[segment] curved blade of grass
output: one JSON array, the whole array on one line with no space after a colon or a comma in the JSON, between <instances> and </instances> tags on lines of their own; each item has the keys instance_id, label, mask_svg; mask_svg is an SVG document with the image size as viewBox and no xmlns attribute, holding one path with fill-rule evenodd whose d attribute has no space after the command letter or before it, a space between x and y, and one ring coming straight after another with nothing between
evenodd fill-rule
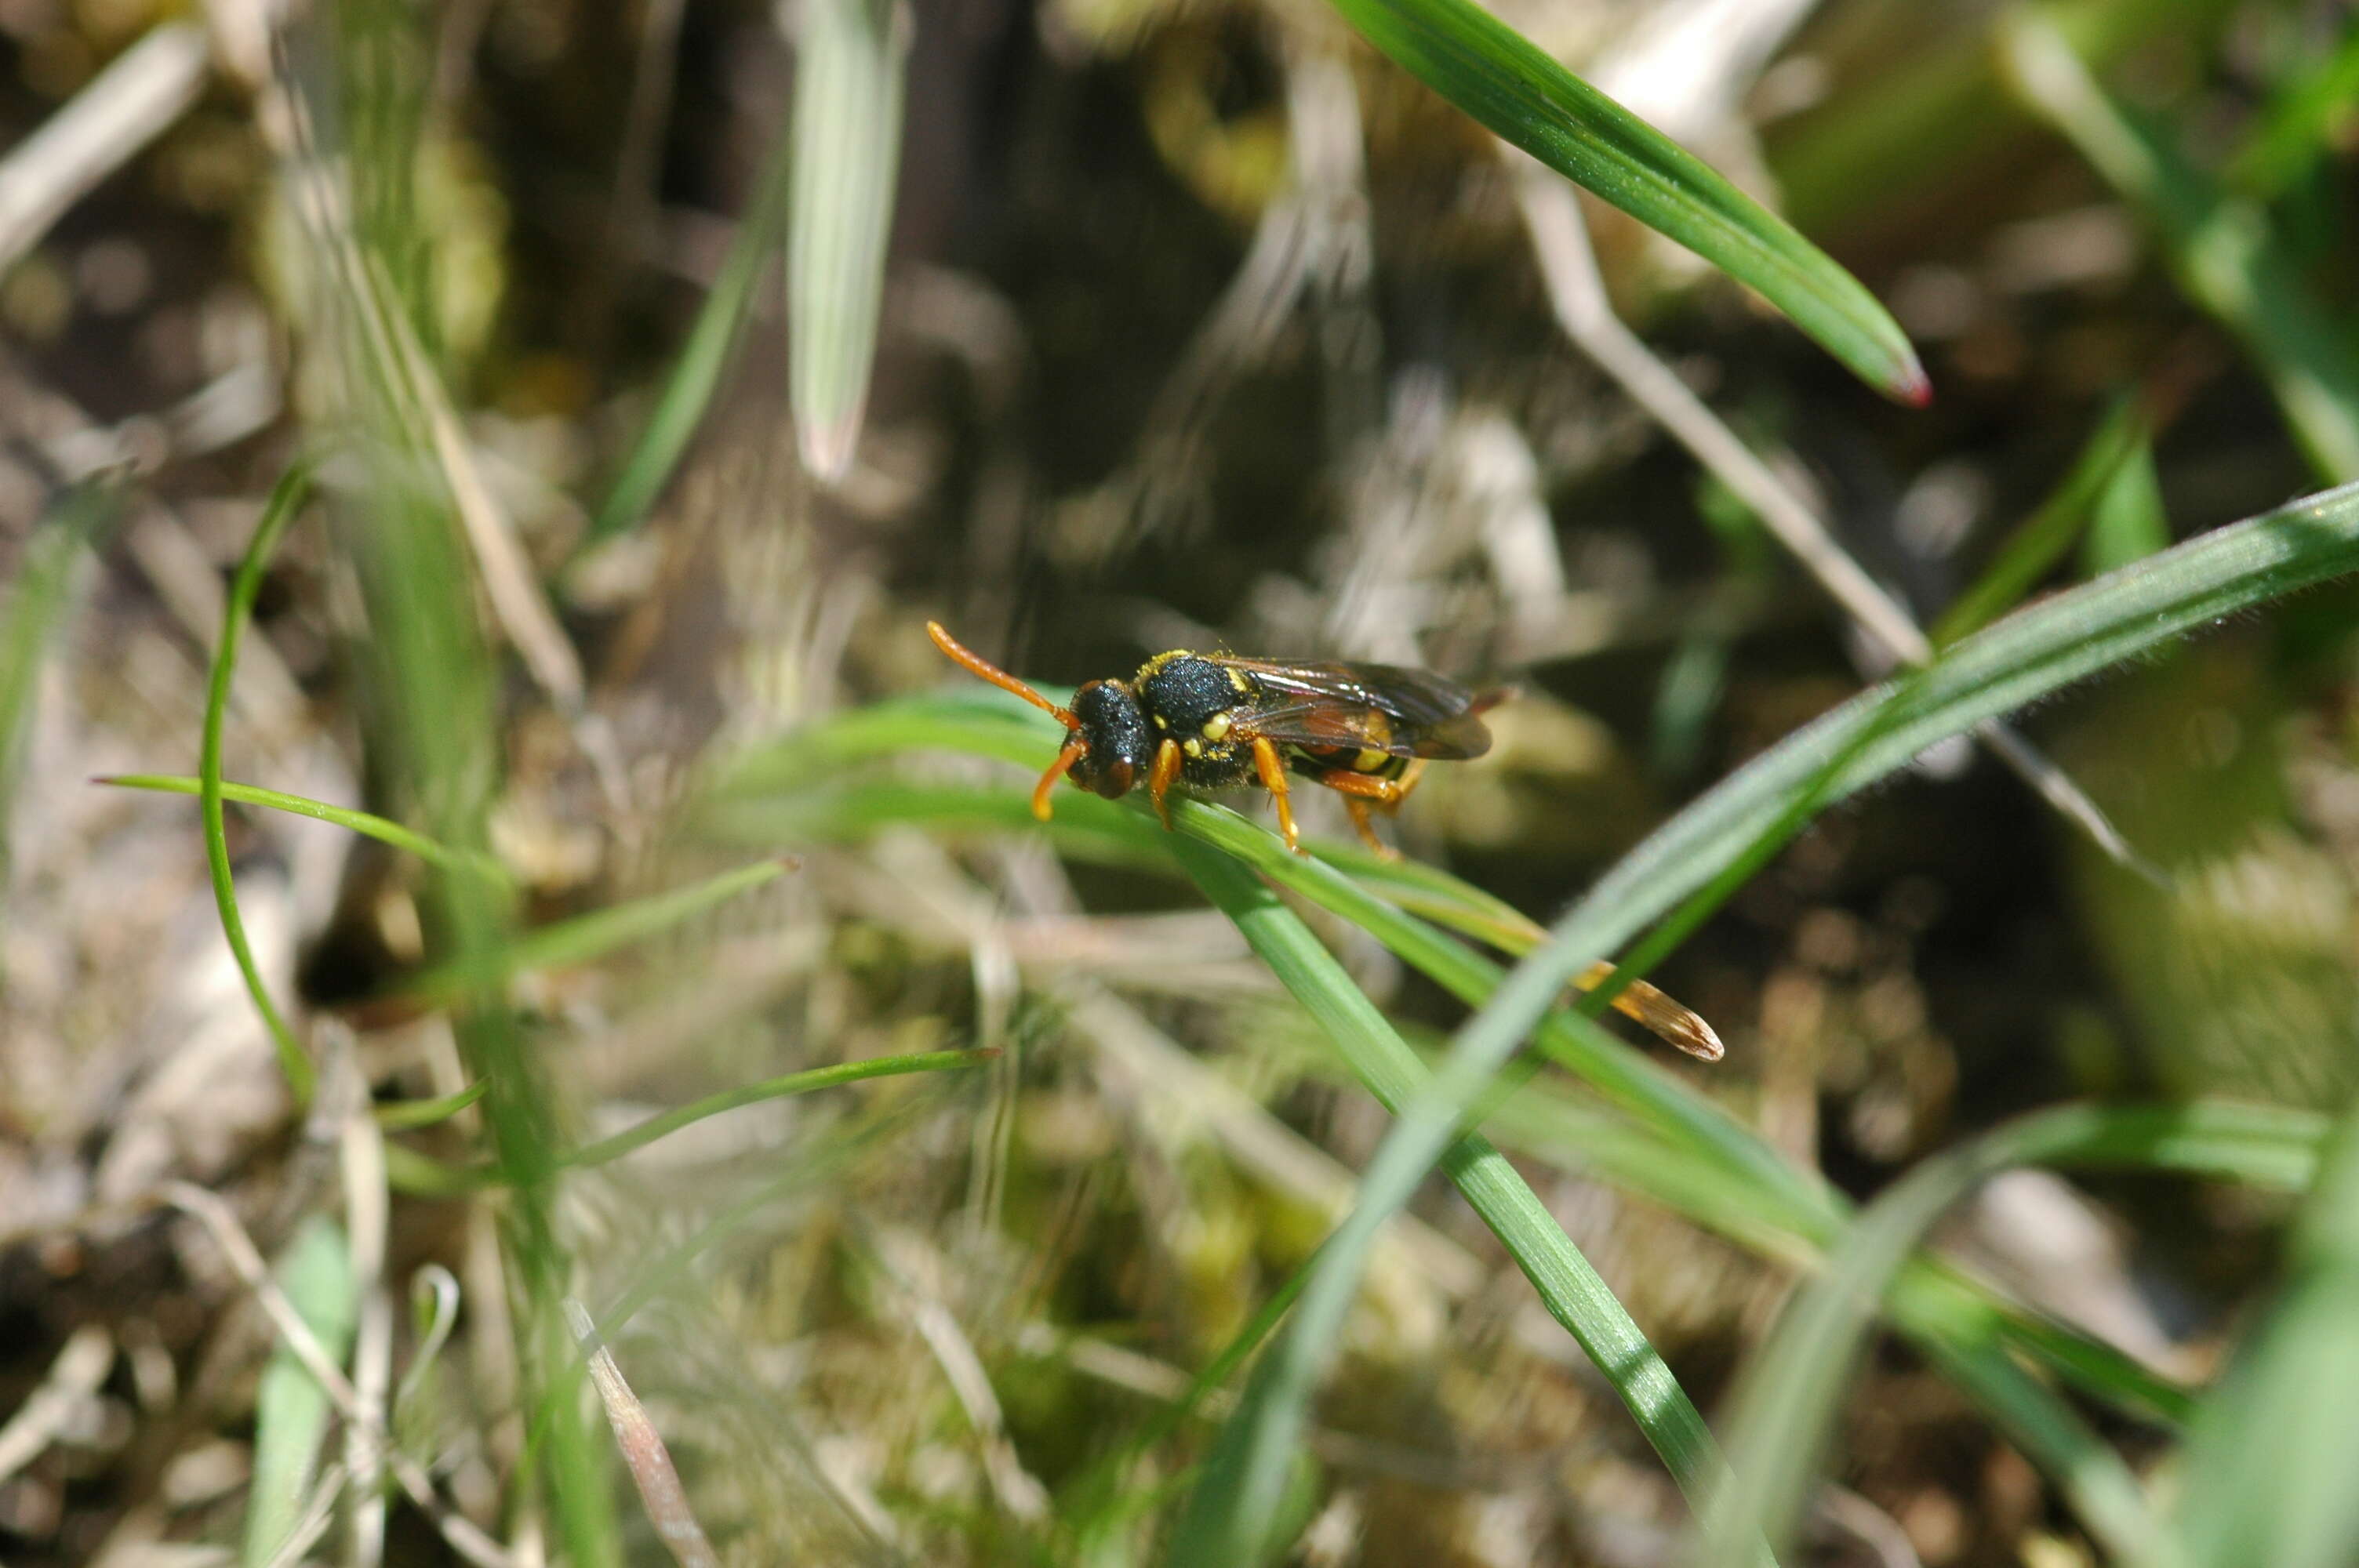
<instances>
[{"instance_id":1,"label":"curved blade of grass","mask_svg":"<svg viewBox=\"0 0 2359 1568\"><path fill-rule=\"evenodd\" d=\"M48 643L68 611L72 570L86 546L102 532L117 509L119 494L116 485L101 481L74 486L57 499L29 535L0 620L0 879L5 879L9 841L6 827L20 764L19 752L38 697L39 676Z\"/></svg>"},{"instance_id":2,"label":"curved blade of grass","mask_svg":"<svg viewBox=\"0 0 2359 1568\"><path fill-rule=\"evenodd\" d=\"M1594 1142L1589 1167L1737 1242L1772 1256L1808 1264L1843 1236L1849 1206L1813 1174L1794 1166L1720 1108L1585 1016L1560 1007L1543 1019L1535 1039L1539 1050L1652 1131L1621 1130L1619 1163L1613 1141ZM1501 983L1502 968L1316 860L1288 853L1271 830L1215 804L1175 801L1176 826L1364 930L1469 1006L1481 1006ZM2136 1419L2178 1423L2192 1410L2183 1392L2100 1342L1987 1298L1988 1287L1922 1261L1909 1266L1893 1300L1896 1320L1911 1328L1925 1302L1955 1316L1961 1301L1997 1313L1997 1332ZM720 819L726 831L773 843L781 832L825 837L858 836L895 821L1041 831L1029 814L1028 791L866 784L769 815L742 803ZM1168 866L1170 838L1143 811L1077 793L1062 803L1048 830L1064 853L1145 867ZM911 745L940 735L927 724L923 700L903 707ZM870 741L885 740L882 708L847 717ZM1452 880L1437 869L1401 867L1401 875L1441 886ZM1053 747L1058 733L1043 719L1029 751ZM889 792L897 815L870 810L879 792ZM841 756L822 728L810 735L822 751ZM1510 1097L1491 1111L1503 1115L1524 1102ZM1473 905L1487 896L1468 889Z\"/></svg>"},{"instance_id":3,"label":"curved blade of grass","mask_svg":"<svg viewBox=\"0 0 2359 1568\"><path fill-rule=\"evenodd\" d=\"M222 798L331 823L411 854L439 869L505 881L510 878L506 868L490 854L455 851L402 825L373 814L245 784L223 780L221 785ZM92 782L113 786L190 795L202 794L201 779L175 775L124 774L98 777Z\"/></svg>"},{"instance_id":4,"label":"curved blade of grass","mask_svg":"<svg viewBox=\"0 0 2359 1568\"><path fill-rule=\"evenodd\" d=\"M2148 1546L2160 1544L2157 1523L2137 1479L2122 1457L2065 1401L2020 1366L1999 1336L1999 1325L1985 1312L1975 1314L1969 1332L1953 1324L1939 1331L1919 1331L1911 1336L1928 1360L1991 1416L2002 1434L2052 1479L2091 1536L2127 1561L2149 1561L2142 1555Z\"/></svg>"},{"instance_id":5,"label":"curved blade of grass","mask_svg":"<svg viewBox=\"0 0 2359 1568\"><path fill-rule=\"evenodd\" d=\"M998 1057L996 1047L976 1050L954 1050L858 1060L786 1075L723 1091L651 1118L628 1130L574 1151L561 1162L569 1167L589 1167L610 1162L695 1123L745 1106L867 1079L929 1072L967 1070Z\"/></svg>"},{"instance_id":6,"label":"curved blade of grass","mask_svg":"<svg viewBox=\"0 0 2359 1568\"><path fill-rule=\"evenodd\" d=\"M1346 20L1387 56L1504 139L1755 289L1871 386L1902 402L1922 406L1930 397L1930 387L1907 336L1863 285L1781 219L1759 206L1712 168L1569 70L1472 0L1333 0Z\"/></svg>"},{"instance_id":7,"label":"curved blade of grass","mask_svg":"<svg viewBox=\"0 0 2359 1568\"><path fill-rule=\"evenodd\" d=\"M482 1098L488 1086L480 1080L451 1094L421 1100L406 1100L377 1104L371 1108L378 1128L389 1131L416 1130L442 1123Z\"/></svg>"},{"instance_id":8,"label":"curved blade of grass","mask_svg":"<svg viewBox=\"0 0 2359 1568\"><path fill-rule=\"evenodd\" d=\"M242 1562L252 1568L269 1563L300 1515L332 1410L331 1397L290 1347L281 1342L266 1365L257 1391L253 1479L248 1499ZM356 1286L343 1235L332 1220L314 1215L295 1232L274 1271L277 1287L331 1357L340 1360L348 1353L357 1320Z\"/></svg>"},{"instance_id":9,"label":"curved blade of grass","mask_svg":"<svg viewBox=\"0 0 2359 1568\"><path fill-rule=\"evenodd\" d=\"M223 932L247 988L272 1036L284 1074L299 1104L309 1102L314 1085L314 1068L269 996L251 950L239 912L225 837L222 745L226 711L240 643L270 558L280 537L294 520L310 490L310 465L299 461L281 478L269 497L234 579L217 652L212 666L203 725L199 779L202 827L212 883Z\"/></svg>"},{"instance_id":10,"label":"curved blade of grass","mask_svg":"<svg viewBox=\"0 0 2359 1568\"><path fill-rule=\"evenodd\" d=\"M1748 854L1782 826L1799 799L1833 800L1904 764L1926 745L2100 668L2201 621L2359 564L2359 489L2344 489L2204 538L2015 616L1900 683L1867 693L1805 729L1700 799L1621 860L1556 927L1548 945L1522 962L1458 1034L1445 1069L1401 1109L1364 1177L1362 1203L1345 1225L1355 1244L1338 1249L1332 1269L1357 1265L1359 1238L1399 1205L1449 1144L1456 1126L1571 979ZM1277 1406L1306 1396L1318 1347L1307 1346L1285 1362L1292 1377L1274 1380L1263 1403L1240 1413L1233 1427L1251 1426L1256 1458L1245 1474L1266 1473L1275 1444L1290 1444L1300 1415ZM1266 1519L1271 1482L1238 1502ZM1307 1309L1288 1341L1306 1338ZM1243 1545L1253 1536L1210 1537Z\"/></svg>"},{"instance_id":11,"label":"curved blade of grass","mask_svg":"<svg viewBox=\"0 0 2359 1568\"><path fill-rule=\"evenodd\" d=\"M782 128L766 157L752 206L740 221L723 264L641 435L613 487L584 534L579 547L583 550L638 524L664 491L698 429L730 362L773 250L779 241L788 207L790 135Z\"/></svg>"},{"instance_id":12,"label":"curved blade of grass","mask_svg":"<svg viewBox=\"0 0 2359 1568\"><path fill-rule=\"evenodd\" d=\"M403 994L436 1003L458 1001L478 989L495 985L518 973L582 965L658 933L767 882L797 866L795 860L781 857L734 869L698 883L543 925L480 958L449 964L421 975L402 988Z\"/></svg>"},{"instance_id":13,"label":"curved blade of grass","mask_svg":"<svg viewBox=\"0 0 2359 1568\"><path fill-rule=\"evenodd\" d=\"M849 473L863 420L876 337L898 164L908 39L908 20L897 0L803 0L798 46L788 278L791 401L802 460L809 472L826 484L838 483Z\"/></svg>"},{"instance_id":14,"label":"curved blade of grass","mask_svg":"<svg viewBox=\"0 0 2359 1568\"><path fill-rule=\"evenodd\" d=\"M2099 1165L2184 1172L2299 1191L2314 1173L2327 1123L2309 1113L2225 1103L2163 1107L2063 1106L2020 1119L1920 1164L1863 1212L1821 1276L1794 1301L1752 1360L1738 1396L1730 1444L1735 1480L1712 1505L1719 1530L1765 1533L1775 1547L1788 1541L1875 1311L1898 1271L1942 1214L1990 1175L2021 1165ZM1706 1539L1701 1563L1719 1568L1732 1560ZM2150 1550L2158 1538L2150 1527L2136 1547Z\"/></svg>"},{"instance_id":15,"label":"curved blade of grass","mask_svg":"<svg viewBox=\"0 0 2359 1568\"><path fill-rule=\"evenodd\" d=\"M2185 1489L2178 1520L2188 1560L2201 1568L2262 1563L2276 1568L2336 1568L2359 1555L2359 1489L2351 1485L2348 1460L2359 1440L2359 1116L2346 1116L2335 1130L2314 1190L2294 1227L2283 1297L2245 1347L2218 1393L2210 1399L2186 1449Z\"/></svg>"},{"instance_id":16,"label":"curved blade of grass","mask_svg":"<svg viewBox=\"0 0 2359 1568\"><path fill-rule=\"evenodd\" d=\"M1292 1328L1258 1365L1236 1416L1224 1428L1177 1526L1169 1558L1172 1563L1231 1565L1262 1562L1282 1544L1268 1536L1279 1510L1307 1398L1356 1293L1361 1262L1376 1232L1364 1202L1331 1239L1299 1302ZM1523 1269L1545 1303L1617 1390L1675 1476L1690 1490L1707 1485L1720 1462L1702 1418L1617 1301L1503 1155L1477 1135L1448 1140L1441 1167ZM1256 877L1233 859L1181 838L1172 845L1183 866L1329 1034L1366 1086L1391 1108L1414 1098L1424 1074L1413 1053L1304 924Z\"/></svg>"},{"instance_id":17,"label":"curved blade of grass","mask_svg":"<svg viewBox=\"0 0 2359 1568\"><path fill-rule=\"evenodd\" d=\"M2223 190L2187 159L2142 130L2106 96L2063 34L2037 8L2020 5L2004 16L1997 32L2006 62L2022 93L2146 219L2158 234L2183 291L2237 337L2276 395L2288 424L2318 471L2330 481L2359 479L2359 358L2342 325L2310 288L2299 262L2276 240L2262 211Z\"/></svg>"},{"instance_id":18,"label":"curved blade of grass","mask_svg":"<svg viewBox=\"0 0 2359 1568\"><path fill-rule=\"evenodd\" d=\"M1397 1121L1362 1180L1359 1202L1337 1233L1338 1242L1306 1292L1306 1307L1270 1361L1281 1369L1256 1385L1224 1431L1213 1461L1227 1454L1234 1471L1247 1476L1273 1475L1289 1462L1310 1394L1333 1358L1343 1307L1354 1291L1377 1227L1407 1203L1462 1117L1479 1124L1481 1108L1508 1093L1510 1086L1491 1082L1506 1057L1474 1066L1460 1053L1396 1109ZM1665 956L1797 834L1846 766L1892 722L1928 676L1919 669L1878 707L1874 719L1822 762L1810 779L1781 803L1780 811L1699 888L1580 1004L1579 1011L1593 1019L1615 994ZM1265 1539L1277 1504L1276 1482L1272 1479L1190 1508L1188 1517L1208 1516L1203 1537L1235 1551ZM1759 1543L1748 1535L1718 1543L1740 1560L1761 1554ZM1716 1478L1683 1469L1667 1447L1664 1455L1684 1486L1716 1485ZM1582 1336L1583 1346L1611 1379L1614 1367ZM1332 1303L1328 1319L1312 1310L1311 1303Z\"/></svg>"}]
</instances>

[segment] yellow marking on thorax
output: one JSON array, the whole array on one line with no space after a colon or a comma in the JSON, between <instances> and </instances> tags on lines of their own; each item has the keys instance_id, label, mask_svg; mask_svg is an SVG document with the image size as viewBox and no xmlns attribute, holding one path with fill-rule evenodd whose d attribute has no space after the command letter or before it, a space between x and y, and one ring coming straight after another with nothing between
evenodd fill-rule
<instances>
[{"instance_id":1,"label":"yellow marking on thorax","mask_svg":"<svg viewBox=\"0 0 2359 1568\"><path fill-rule=\"evenodd\" d=\"M1355 771L1372 773L1380 770L1392 760L1389 752L1375 748L1366 748L1360 751L1354 758L1353 765Z\"/></svg>"},{"instance_id":2,"label":"yellow marking on thorax","mask_svg":"<svg viewBox=\"0 0 2359 1568\"><path fill-rule=\"evenodd\" d=\"M1197 739L1191 738L1182 742L1182 750L1189 757L1201 757L1203 751L1203 742Z\"/></svg>"},{"instance_id":3,"label":"yellow marking on thorax","mask_svg":"<svg viewBox=\"0 0 2359 1568\"><path fill-rule=\"evenodd\" d=\"M1244 695L1250 695L1253 688L1251 684L1242 672L1231 667L1227 672L1229 680L1234 689Z\"/></svg>"},{"instance_id":4,"label":"yellow marking on thorax","mask_svg":"<svg viewBox=\"0 0 2359 1568\"><path fill-rule=\"evenodd\" d=\"M1205 739L1217 741L1225 738L1233 725L1234 719L1229 712L1221 712L1207 719L1201 729Z\"/></svg>"},{"instance_id":5,"label":"yellow marking on thorax","mask_svg":"<svg viewBox=\"0 0 2359 1568\"><path fill-rule=\"evenodd\" d=\"M1134 684L1142 684L1167 665L1176 660L1190 658L1194 656L1189 650L1169 650L1154 655L1141 666L1134 679Z\"/></svg>"}]
</instances>

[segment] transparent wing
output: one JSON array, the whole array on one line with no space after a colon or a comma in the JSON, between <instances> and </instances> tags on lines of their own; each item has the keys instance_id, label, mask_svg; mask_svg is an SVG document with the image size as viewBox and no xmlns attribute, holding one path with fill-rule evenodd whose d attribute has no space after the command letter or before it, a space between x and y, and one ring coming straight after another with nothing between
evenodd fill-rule
<instances>
[{"instance_id":1,"label":"transparent wing","mask_svg":"<svg viewBox=\"0 0 2359 1568\"><path fill-rule=\"evenodd\" d=\"M1479 716L1506 694L1479 694L1428 671L1384 665L1347 663L1284 663L1209 654L1209 661L1251 673L1264 698L1240 723L1251 732L1280 742L1314 747L1379 751L1395 756L1454 760L1478 757L1489 749L1490 734Z\"/></svg>"}]
</instances>

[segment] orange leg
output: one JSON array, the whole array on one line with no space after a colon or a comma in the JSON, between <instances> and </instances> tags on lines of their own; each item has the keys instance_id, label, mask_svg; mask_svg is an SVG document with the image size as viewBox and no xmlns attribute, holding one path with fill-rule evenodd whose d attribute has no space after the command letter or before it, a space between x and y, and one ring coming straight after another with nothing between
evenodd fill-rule
<instances>
[{"instance_id":1,"label":"orange leg","mask_svg":"<svg viewBox=\"0 0 2359 1568\"><path fill-rule=\"evenodd\" d=\"M1379 859L1395 860L1399 858L1398 852L1376 835L1372 827L1370 801L1348 794L1344 797L1345 808L1361 839Z\"/></svg>"},{"instance_id":2,"label":"orange leg","mask_svg":"<svg viewBox=\"0 0 2359 1568\"><path fill-rule=\"evenodd\" d=\"M1315 782L1345 796L1346 808L1363 841L1378 855L1387 859L1397 859L1397 851L1383 842L1374 832L1370 818L1372 808L1394 815L1419 781L1427 762L1420 758L1411 762L1399 780L1387 779L1348 769L1334 769L1314 776Z\"/></svg>"},{"instance_id":3,"label":"orange leg","mask_svg":"<svg viewBox=\"0 0 2359 1568\"><path fill-rule=\"evenodd\" d=\"M1181 747L1176 741L1167 738L1158 746L1148 781L1150 799L1167 832L1173 827L1167 799L1169 791L1180 773L1184 760Z\"/></svg>"},{"instance_id":4,"label":"orange leg","mask_svg":"<svg viewBox=\"0 0 2359 1568\"><path fill-rule=\"evenodd\" d=\"M1275 744L1266 738L1256 737L1252 742L1256 770L1260 782L1275 798L1280 833L1288 849L1299 854L1308 854L1299 846L1298 830L1291 809L1287 775Z\"/></svg>"},{"instance_id":5,"label":"orange leg","mask_svg":"<svg viewBox=\"0 0 2359 1568\"><path fill-rule=\"evenodd\" d=\"M1052 763L1040 777L1032 796L1032 812L1038 820L1045 822L1051 818L1051 796L1055 785L1087 751L1087 745L1077 735L1068 739Z\"/></svg>"}]
</instances>

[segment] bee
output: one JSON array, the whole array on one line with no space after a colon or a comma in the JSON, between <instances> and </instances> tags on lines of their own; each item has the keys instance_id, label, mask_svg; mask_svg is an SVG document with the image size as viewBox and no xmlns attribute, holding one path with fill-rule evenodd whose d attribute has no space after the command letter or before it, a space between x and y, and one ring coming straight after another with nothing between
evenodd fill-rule
<instances>
[{"instance_id":1,"label":"bee","mask_svg":"<svg viewBox=\"0 0 2359 1568\"><path fill-rule=\"evenodd\" d=\"M945 654L966 670L1053 715L1069 733L1032 794L1033 815L1049 820L1054 789L1061 778L1110 800L1125 796L1143 783L1167 830L1172 827L1168 795L1176 783L1201 790L1259 784L1274 797L1281 837L1289 849L1303 855L1290 803L1289 772L1340 794L1362 839L1382 858L1398 858L1375 833L1370 814L1397 812L1430 761L1474 759L1488 752L1491 738L1481 716L1513 695L1512 687L1476 692L1426 671L1376 664L1273 661L1174 650L1154 655L1129 680L1100 678L1077 687L1068 709L960 644L937 622L928 622L929 636ZM1722 1044L1706 1021L1646 982L1635 981L1613 1003L1668 1042L1706 1061L1722 1056ZM1600 962L1573 982L1591 990L1614 974L1612 964Z\"/></svg>"},{"instance_id":2,"label":"bee","mask_svg":"<svg viewBox=\"0 0 2359 1568\"><path fill-rule=\"evenodd\" d=\"M1372 828L1371 812L1393 814L1414 790L1429 761L1478 758L1491 744L1481 715L1513 694L1506 689L1477 693L1427 671L1376 664L1288 662L1171 650L1148 659L1131 679L1092 680L1076 689L1070 709L1057 705L956 642L938 622L928 622L929 634L944 654L971 673L1048 711L1068 729L1068 739L1033 792L1034 815L1048 821L1054 789L1060 777L1111 800L1144 784L1167 829L1171 827L1168 795L1176 783L1204 790L1259 784L1275 798L1280 833L1290 850L1302 851L1289 795L1289 772L1341 794L1360 838L1379 855L1394 855Z\"/></svg>"}]
</instances>

